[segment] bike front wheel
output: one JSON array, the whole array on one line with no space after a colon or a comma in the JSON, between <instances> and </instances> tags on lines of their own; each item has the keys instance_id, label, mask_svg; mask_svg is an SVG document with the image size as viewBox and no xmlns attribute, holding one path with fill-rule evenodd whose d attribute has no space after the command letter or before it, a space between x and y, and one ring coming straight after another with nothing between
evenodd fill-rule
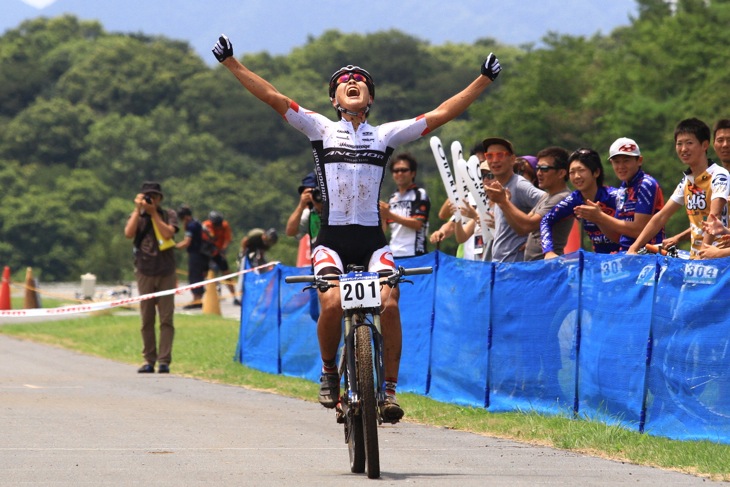
<instances>
[{"instance_id":1,"label":"bike front wheel","mask_svg":"<svg viewBox=\"0 0 730 487\"><path fill-rule=\"evenodd\" d=\"M379 478L380 474L378 437L378 419L377 402L375 392L372 346L371 329L367 326L358 326L355 330L355 340L358 387L361 401L360 416L362 420L361 425L363 436L368 478Z\"/></svg>"}]
</instances>

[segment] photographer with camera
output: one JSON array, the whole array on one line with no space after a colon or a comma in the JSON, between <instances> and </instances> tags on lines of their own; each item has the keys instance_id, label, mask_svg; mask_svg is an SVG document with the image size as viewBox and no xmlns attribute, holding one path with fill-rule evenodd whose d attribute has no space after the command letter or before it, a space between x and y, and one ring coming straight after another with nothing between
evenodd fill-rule
<instances>
[{"instance_id":1,"label":"photographer with camera","mask_svg":"<svg viewBox=\"0 0 730 487\"><path fill-rule=\"evenodd\" d=\"M286 235L291 237L295 237L300 240L300 249L297 261L297 266L307 266L311 265L311 243L316 237L319 232L321 221L322 197L321 193L316 183L315 173L311 172L302 179L301 184L298 189L300 195L300 199L298 205L288 219L285 231Z\"/></svg>"},{"instance_id":2,"label":"photographer with camera","mask_svg":"<svg viewBox=\"0 0 730 487\"><path fill-rule=\"evenodd\" d=\"M138 292L143 295L176 288L176 265L173 236L178 230L177 213L173 210L164 210L160 204L163 198L160 184L156 182L144 182L134 200L135 208L124 227L125 238L134 239L134 263ZM140 302L141 331L145 364L138 369L138 373L153 373L155 364L159 362L158 373L169 373L169 365L171 361L174 332L173 318L174 312L174 293L154 299L147 299ZM159 313L160 329L160 340L158 349L155 329L156 313Z\"/></svg>"}]
</instances>

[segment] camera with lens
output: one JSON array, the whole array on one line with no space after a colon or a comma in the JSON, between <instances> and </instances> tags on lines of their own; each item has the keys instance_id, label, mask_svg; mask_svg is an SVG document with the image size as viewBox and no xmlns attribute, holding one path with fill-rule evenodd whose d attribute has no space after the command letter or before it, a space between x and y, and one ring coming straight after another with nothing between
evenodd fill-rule
<instances>
[{"instance_id":1,"label":"camera with lens","mask_svg":"<svg viewBox=\"0 0 730 487\"><path fill-rule=\"evenodd\" d=\"M143 198L144 198L144 201L148 204L152 204L152 200L150 195L149 194L145 194Z\"/></svg>"},{"instance_id":2,"label":"camera with lens","mask_svg":"<svg viewBox=\"0 0 730 487\"><path fill-rule=\"evenodd\" d=\"M314 188L311 193L312 199L313 201L317 203L321 203L322 201L322 196L321 192L319 188Z\"/></svg>"}]
</instances>

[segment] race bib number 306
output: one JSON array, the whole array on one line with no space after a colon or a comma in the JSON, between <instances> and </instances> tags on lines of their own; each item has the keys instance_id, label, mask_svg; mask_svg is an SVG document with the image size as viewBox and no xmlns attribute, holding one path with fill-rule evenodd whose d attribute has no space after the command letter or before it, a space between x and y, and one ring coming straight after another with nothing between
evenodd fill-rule
<instances>
[{"instance_id":1,"label":"race bib number 306","mask_svg":"<svg viewBox=\"0 0 730 487\"><path fill-rule=\"evenodd\" d=\"M350 273L340 277L340 287L341 305L343 309L378 307L381 305L380 285L378 273L362 272Z\"/></svg>"}]
</instances>

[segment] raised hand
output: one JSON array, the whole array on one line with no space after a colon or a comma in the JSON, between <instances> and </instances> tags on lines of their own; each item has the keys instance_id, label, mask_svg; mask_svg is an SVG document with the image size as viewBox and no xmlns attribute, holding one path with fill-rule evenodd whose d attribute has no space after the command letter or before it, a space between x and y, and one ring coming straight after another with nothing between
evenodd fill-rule
<instances>
[{"instance_id":1,"label":"raised hand","mask_svg":"<svg viewBox=\"0 0 730 487\"><path fill-rule=\"evenodd\" d=\"M222 62L226 59L233 56L233 49L232 44L226 35L222 34L219 38L218 42L214 46L212 50L214 55L219 62Z\"/></svg>"},{"instance_id":2,"label":"raised hand","mask_svg":"<svg viewBox=\"0 0 730 487\"><path fill-rule=\"evenodd\" d=\"M493 53L490 53L483 63L481 67L481 74L488 77L490 80L494 81L497 77L502 69L498 59Z\"/></svg>"},{"instance_id":3,"label":"raised hand","mask_svg":"<svg viewBox=\"0 0 730 487\"><path fill-rule=\"evenodd\" d=\"M708 233L716 237L723 235L728 233L721 220L717 218L714 214L709 214L707 221L702 223L703 231Z\"/></svg>"}]
</instances>

